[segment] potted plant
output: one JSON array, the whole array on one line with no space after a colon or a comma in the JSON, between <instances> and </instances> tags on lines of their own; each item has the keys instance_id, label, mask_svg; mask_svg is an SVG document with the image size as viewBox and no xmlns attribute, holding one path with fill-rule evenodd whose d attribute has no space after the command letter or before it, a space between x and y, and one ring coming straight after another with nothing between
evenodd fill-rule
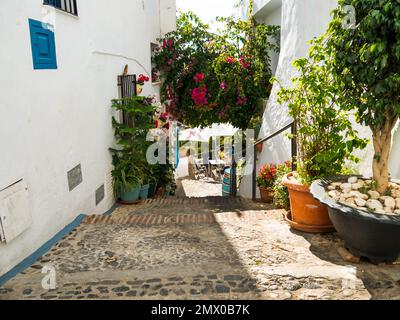
<instances>
[{"instance_id":1,"label":"potted plant","mask_svg":"<svg viewBox=\"0 0 400 320\"><path fill-rule=\"evenodd\" d=\"M110 148L112 155L114 168L112 172L114 183L114 190L118 199L125 203L136 203L141 197L146 199L149 186L146 186L149 176L149 165L146 159L146 152L149 144L146 140L147 131L153 126L153 115L155 107L152 104L152 99L143 97L133 97L126 99L116 99L112 101L112 107L119 111L123 111L126 115L130 117L130 121L123 123L119 123L113 116L113 126L115 130L116 144L117 148ZM142 184L145 179L146 184L142 187Z\"/></svg>"},{"instance_id":2,"label":"potted plant","mask_svg":"<svg viewBox=\"0 0 400 320\"><path fill-rule=\"evenodd\" d=\"M150 185L148 195L149 198L153 198L156 194L157 189L158 181L155 177L152 177L150 180Z\"/></svg>"},{"instance_id":3,"label":"potted plant","mask_svg":"<svg viewBox=\"0 0 400 320\"><path fill-rule=\"evenodd\" d=\"M114 189L117 196L120 201L124 203L128 203L133 204L138 202L141 188L142 178L140 168L134 165L134 163L127 157L120 153L113 153L113 164L114 168L112 172L114 183Z\"/></svg>"},{"instance_id":4,"label":"potted plant","mask_svg":"<svg viewBox=\"0 0 400 320\"><path fill-rule=\"evenodd\" d=\"M137 80L137 93L140 94L143 92L143 88L144 84L150 80L151 79L147 76L142 74L140 74Z\"/></svg>"},{"instance_id":5,"label":"potted plant","mask_svg":"<svg viewBox=\"0 0 400 320\"><path fill-rule=\"evenodd\" d=\"M261 201L265 203L271 203L273 199L273 187L276 179L277 169L276 165L272 163L265 165L261 168L257 177L257 185L259 186L261 197Z\"/></svg>"},{"instance_id":6,"label":"potted plant","mask_svg":"<svg viewBox=\"0 0 400 320\"><path fill-rule=\"evenodd\" d=\"M310 186L313 181L341 173L347 161L359 161L352 154L355 149L365 147L366 141L357 137L357 133L353 128L346 111L339 110L336 106L339 93L336 88L329 69L324 60L325 56L322 49L324 40L320 38L313 41L308 58L299 59L293 63L297 67L299 76L293 79L293 86L289 88L281 88L278 95L280 103L287 104L290 116L294 119L296 128L295 134L290 137L296 140L298 152L298 156L296 160L298 171L287 174L283 182L289 190L291 211L287 216L287 220L294 229L306 232L317 233L334 231L333 225L329 217L327 207L313 197L310 191Z\"/></svg>"},{"instance_id":7,"label":"potted plant","mask_svg":"<svg viewBox=\"0 0 400 320\"><path fill-rule=\"evenodd\" d=\"M326 34L325 54L340 93L339 107L343 110L354 110L359 123L370 127L375 153L372 165L373 179L358 177L335 177L315 182L312 187L313 195L328 206L330 216L346 247L355 256L369 258L372 262L394 261L400 256L400 183L389 178L388 162L392 144L392 131L398 122L400 111L399 91L400 87L400 46L397 35L399 31L398 21L398 12L400 12L400 3L396 1L387 1L383 4L377 0L355 1L341 1L339 8L334 11L334 17ZM357 14L357 19L351 28L344 28L342 24L344 14L343 5L353 5Z\"/></svg>"}]
</instances>

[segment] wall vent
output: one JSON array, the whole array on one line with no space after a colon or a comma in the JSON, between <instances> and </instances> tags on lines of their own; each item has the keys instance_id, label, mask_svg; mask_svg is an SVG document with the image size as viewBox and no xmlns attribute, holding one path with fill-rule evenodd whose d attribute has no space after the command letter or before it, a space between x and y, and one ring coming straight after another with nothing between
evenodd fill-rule
<instances>
[{"instance_id":1,"label":"wall vent","mask_svg":"<svg viewBox=\"0 0 400 320\"><path fill-rule=\"evenodd\" d=\"M105 196L105 186L103 185L97 189L95 194L96 206L98 205L104 200Z\"/></svg>"},{"instance_id":2,"label":"wall vent","mask_svg":"<svg viewBox=\"0 0 400 320\"><path fill-rule=\"evenodd\" d=\"M80 164L74 168L67 173L68 179L69 191L70 191L74 190L77 186L81 184L83 181L82 171L81 164Z\"/></svg>"}]
</instances>

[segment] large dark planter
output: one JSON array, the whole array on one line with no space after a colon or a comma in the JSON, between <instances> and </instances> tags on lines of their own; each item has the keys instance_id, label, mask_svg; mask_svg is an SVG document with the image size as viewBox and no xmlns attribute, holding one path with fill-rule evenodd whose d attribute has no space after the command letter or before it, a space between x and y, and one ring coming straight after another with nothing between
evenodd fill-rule
<instances>
[{"instance_id":1,"label":"large dark planter","mask_svg":"<svg viewBox=\"0 0 400 320\"><path fill-rule=\"evenodd\" d=\"M347 181L348 177L341 176L328 179L315 181L311 187L311 192L315 198L328 207L330 218L339 234L345 242L346 247L354 256L368 258L372 263L392 262L396 261L400 255L400 217L380 214L375 214L356 209L346 205L334 201L326 192L326 187L333 182Z\"/></svg>"}]
</instances>

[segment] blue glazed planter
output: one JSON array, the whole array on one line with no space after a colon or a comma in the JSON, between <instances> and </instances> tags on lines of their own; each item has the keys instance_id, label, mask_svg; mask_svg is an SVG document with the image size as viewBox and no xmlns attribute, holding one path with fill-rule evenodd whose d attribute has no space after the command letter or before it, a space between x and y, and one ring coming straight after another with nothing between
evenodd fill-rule
<instances>
[{"instance_id":1,"label":"blue glazed planter","mask_svg":"<svg viewBox=\"0 0 400 320\"><path fill-rule=\"evenodd\" d=\"M149 197L149 193L150 185L148 184L143 186L142 185L142 189L141 187L139 198L142 200L147 199Z\"/></svg>"},{"instance_id":2,"label":"blue glazed planter","mask_svg":"<svg viewBox=\"0 0 400 320\"><path fill-rule=\"evenodd\" d=\"M121 194L120 199L125 202L128 203L133 203L138 201L140 196L141 188L139 187L137 187L133 189L132 190Z\"/></svg>"}]
</instances>

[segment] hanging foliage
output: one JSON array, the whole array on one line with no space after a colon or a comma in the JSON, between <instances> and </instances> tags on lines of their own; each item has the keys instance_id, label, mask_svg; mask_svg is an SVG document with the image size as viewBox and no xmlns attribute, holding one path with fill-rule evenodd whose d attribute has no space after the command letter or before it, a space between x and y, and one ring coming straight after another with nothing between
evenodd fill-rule
<instances>
[{"instance_id":1,"label":"hanging foliage","mask_svg":"<svg viewBox=\"0 0 400 320\"><path fill-rule=\"evenodd\" d=\"M252 118L259 113L259 100L268 98L271 90L270 80L272 76L271 67L271 53L279 51L279 27L259 24L252 17L245 21L231 17L218 19L225 27L215 33L211 33L208 26L202 22L194 13L181 13L178 19L176 31L168 33L160 41L160 46L153 57L156 68L160 71L163 82L161 96L162 100L167 106L168 112L178 120L188 125L195 126L206 126L216 123L230 123L236 127L243 129L247 128Z\"/></svg>"}]
</instances>

